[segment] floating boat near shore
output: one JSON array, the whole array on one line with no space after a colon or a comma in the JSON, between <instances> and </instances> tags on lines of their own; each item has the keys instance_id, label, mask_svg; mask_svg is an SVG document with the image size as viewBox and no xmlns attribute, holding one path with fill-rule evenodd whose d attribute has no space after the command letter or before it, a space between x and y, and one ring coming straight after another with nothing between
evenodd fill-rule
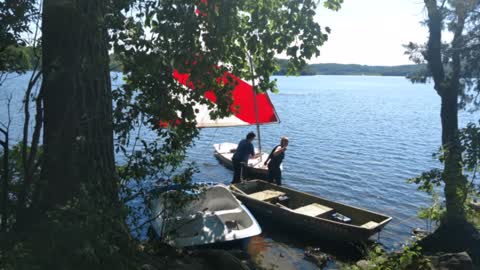
<instances>
[{"instance_id":1,"label":"floating boat near shore","mask_svg":"<svg viewBox=\"0 0 480 270\"><path fill-rule=\"evenodd\" d=\"M365 241L371 236L381 231L392 218L381 214L335 202L316 196L259 180L251 181L230 185L232 191L238 199L242 201L255 215L266 217L277 224L281 223L304 233L336 240L349 241Z\"/></svg>"},{"instance_id":2,"label":"floating boat near shore","mask_svg":"<svg viewBox=\"0 0 480 270\"><path fill-rule=\"evenodd\" d=\"M245 206L233 196L226 186L222 185L214 185L216 186L207 187L192 200L182 207L177 206L174 198L177 194L171 193L180 191L167 191L161 194L152 204L152 215L156 217L152 223L153 228L159 237L172 246L179 247L193 246L223 242L242 239L254 236L261 233L261 228L256 220Z\"/></svg>"},{"instance_id":3,"label":"floating boat near shore","mask_svg":"<svg viewBox=\"0 0 480 270\"><path fill-rule=\"evenodd\" d=\"M263 179L267 179L268 173L268 167L264 165L264 161L266 161L268 157L268 153L262 153L262 157L252 158L254 159L249 159L247 167L246 177L250 179L256 178ZM231 143L221 143L219 144L214 144L214 157L222 164L229 169L233 169L232 158L235 151L237 147L237 144ZM255 149L255 152L258 153L257 149Z\"/></svg>"},{"instance_id":4,"label":"floating boat near shore","mask_svg":"<svg viewBox=\"0 0 480 270\"><path fill-rule=\"evenodd\" d=\"M230 84L234 81L233 89L231 93L233 102L230 108L231 115L226 117L216 119L212 119L210 115L212 107L216 107L217 100L214 94L210 91L205 94L206 102L211 104L209 106L205 104L195 104L196 127L201 128L218 128L242 126L251 126L256 125L257 129L257 136L258 144L255 153L262 153L257 158L248 160L248 166L246 174L247 178L254 178L267 179L267 174L268 168L264 165L264 161L268 158L268 154L262 150L261 140L260 125L274 124L280 122L279 118L271 101L267 93L259 91L253 80L251 84L230 73L226 73L222 79L225 84ZM220 162L223 165L230 169L233 169L232 160L233 154L237 147L237 143L225 142L224 143L214 144L214 155ZM189 87L189 74L181 74L176 71L173 77L180 83ZM238 141L247 134L243 134L235 139ZM254 72L252 62L251 64L251 72Z\"/></svg>"}]
</instances>

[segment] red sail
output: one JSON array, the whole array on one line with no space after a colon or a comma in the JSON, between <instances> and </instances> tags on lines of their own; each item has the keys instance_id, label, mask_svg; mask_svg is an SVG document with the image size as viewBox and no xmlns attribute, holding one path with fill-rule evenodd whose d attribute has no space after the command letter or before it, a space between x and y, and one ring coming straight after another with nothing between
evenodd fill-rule
<instances>
[{"instance_id":1,"label":"red sail","mask_svg":"<svg viewBox=\"0 0 480 270\"><path fill-rule=\"evenodd\" d=\"M222 79L227 82L227 76L234 79L236 82L232 95L233 99L233 103L230 108L232 115L224 118L213 120L209 117L209 112L207 106L203 105L199 105L196 109L198 109L198 112L196 116L197 127L218 127L233 126L254 125L257 123L256 118L253 86L232 74L227 72ZM258 111L258 124L278 123L279 121L276 112L270 99L267 93L256 93L256 99ZM175 79L183 85L192 88L192 86L187 84L189 74L181 74L175 70L173 75ZM214 104L216 104L216 97L212 91L207 91L204 97Z\"/></svg>"}]
</instances>

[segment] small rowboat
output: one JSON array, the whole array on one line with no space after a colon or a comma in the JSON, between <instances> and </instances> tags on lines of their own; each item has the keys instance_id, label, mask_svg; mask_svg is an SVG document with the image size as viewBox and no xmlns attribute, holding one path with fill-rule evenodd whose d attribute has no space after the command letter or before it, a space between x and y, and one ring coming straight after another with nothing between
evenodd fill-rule
<instances>
[{"instance_id":1,"label":"small rowboat","mask_svg":"<svg viewBox=\"0 0 480 270\"><path fill-rule=\"evenodd\" d=\"M195 196L197 197L179 208L178 190L174 190L163 192L157 199L152 202L152 212L154 219L152 223L152 227L160 238L165 242L173 246L178 247L197 246L201 245L218 243L248 238L257 235L261 233L261 229L257 221L245 206L235 198L226 186L222 185L216 185L207 188Z\"/></svg>"},{"instance_id":2,"label":"small rowboat","mask_svg":"<svg viewBox=\"0 0 480 270\"><path fill-rule=\"evenodd\" d=\"M229 185L235 196L241 201L259 218L259 216L267 217L269 221L285 225L313 236L318 236L338 241L365 241L371 236L381 231L392 218L381 214L335 202L323 198L259 180L251 181Z\"/></svg>"}]
</instances>

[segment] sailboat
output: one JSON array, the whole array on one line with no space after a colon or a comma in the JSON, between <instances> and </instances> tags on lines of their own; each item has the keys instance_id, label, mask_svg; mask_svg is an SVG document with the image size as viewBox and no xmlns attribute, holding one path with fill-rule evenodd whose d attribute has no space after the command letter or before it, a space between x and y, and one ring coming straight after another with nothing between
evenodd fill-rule
<instances>
[{"instance_id":1,"label":"sailboat","mask_svg":"<svg viewBox=\"0 0 480 270\"><path fill-rule=\"evenodd\" d=\"M279 119L274 107L267 93L256 93L255 88L255 83L250 84L230 73L224 74L235 80L236 84L232 92L233 102L230 108L231 114L230 116L218 119L211 119L207 105L198 105L195 107L196 111L196 119L197 127L201 128L216 127L228 127L256 125L257 129L258 146L255 148L256 158L249 159L246 174L248 178L252 178L267 179L268 168L263 164L268 157L268 153L262 152L261 141L260 125L279 123ZM233 169L232 157L237 147L237 143L227 142L213 144L215 156L221 164L230 169ZM188 86L188 75L174 71L174 78L183 85ZM207 92L204 97L214 104L216 103L215 95L211 92Z\"/></svg>"}]
</instances>

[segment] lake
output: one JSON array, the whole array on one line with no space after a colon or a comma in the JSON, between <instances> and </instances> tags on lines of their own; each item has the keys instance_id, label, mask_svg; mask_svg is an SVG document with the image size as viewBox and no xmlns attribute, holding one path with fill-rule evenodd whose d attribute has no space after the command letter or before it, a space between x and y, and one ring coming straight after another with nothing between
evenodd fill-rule
<instances>
[{"instance_id":1,"label":"lake","mask_svg":"<svg viewBox=\"0 0 480 270\"><path fill-rule=\"evenodd\" d=\"M289 136L290 142L284 162L283 184L333 200L386 214L394 218L380 234L380 242L389 249L398 248L411 237L412 228L425 227L425 222L415 217L420 208L429 206L431 200L425 193L417 191L415 185L406 183L407 179L442 165L431 156L441 145L440 99L434 90L432 84L414 84L401 77L347 76L305 76L301 77L277 77L280 93L270 95L280 119L280 125L261 126L262 149L268 153L278 142L281 136ZM233 173L220 166L212 154L212 143L237 142L250 131L256 132L256 127L252 127L203 129L195 145L189 152L190 160L197 162L201 171L195 178L229 183ZM299 259L290 266L310 270L309 264L303 261L302 245L284 245L270 239L267 234L266 240L260 242L269 247L264 252L272 263L284 260L284 264ZM463 111L460 115L460 125L464 126L469 121L478 121L478 116ZM288 255L281 257L273 255L283 253ZM271 237L286 237L275 235Z\"/></svg>"},{"instance_id":2,"label":"lake","mask_svg":"<svg viewBox=\"0 0 480 270\"><path fill-rule=\"evenodd\" d=\"M301 77L276 77L280 93L270 95L281 122L261 127L262 149L268 152L278 143L281 136L289 136L290 144L284 162L283 184L333 200L390 215L393 219L380 235L379 241L389 249L396 249L409 238L414 227L425 227L425 222L416 217L419 208L430 205L429 197L424 193L417 191L415 185L407 184L406 180L441 165L431 156L439 148L441 140L440 99L434 90L432 84L413 84L401 77L349 76L305 76ZM230 183L233 173L221 166L213 156L213 143L238 142L250 131L256 132L255 126L245 127L203 129L193 147L189 149L189 160L196 162L200 170L194 180ZM263 237L257 238L252 245L262 245L262 255L267 264L282 261L284 266L305 269L314 268L312 264L303 259L303 245L283 236L266 232ZM15 121L21 121L22 115L21 106L22 92L28 80L27 75L13 76L0 89L0 121L6 121L5 96L14 91L12 114ZM468 121L477 121L479 116L464 112L460 113L460 125L465 126ZM20 138L21 125L13 124L12 133L15 141Z\"/></svg>"}]
</instances>

